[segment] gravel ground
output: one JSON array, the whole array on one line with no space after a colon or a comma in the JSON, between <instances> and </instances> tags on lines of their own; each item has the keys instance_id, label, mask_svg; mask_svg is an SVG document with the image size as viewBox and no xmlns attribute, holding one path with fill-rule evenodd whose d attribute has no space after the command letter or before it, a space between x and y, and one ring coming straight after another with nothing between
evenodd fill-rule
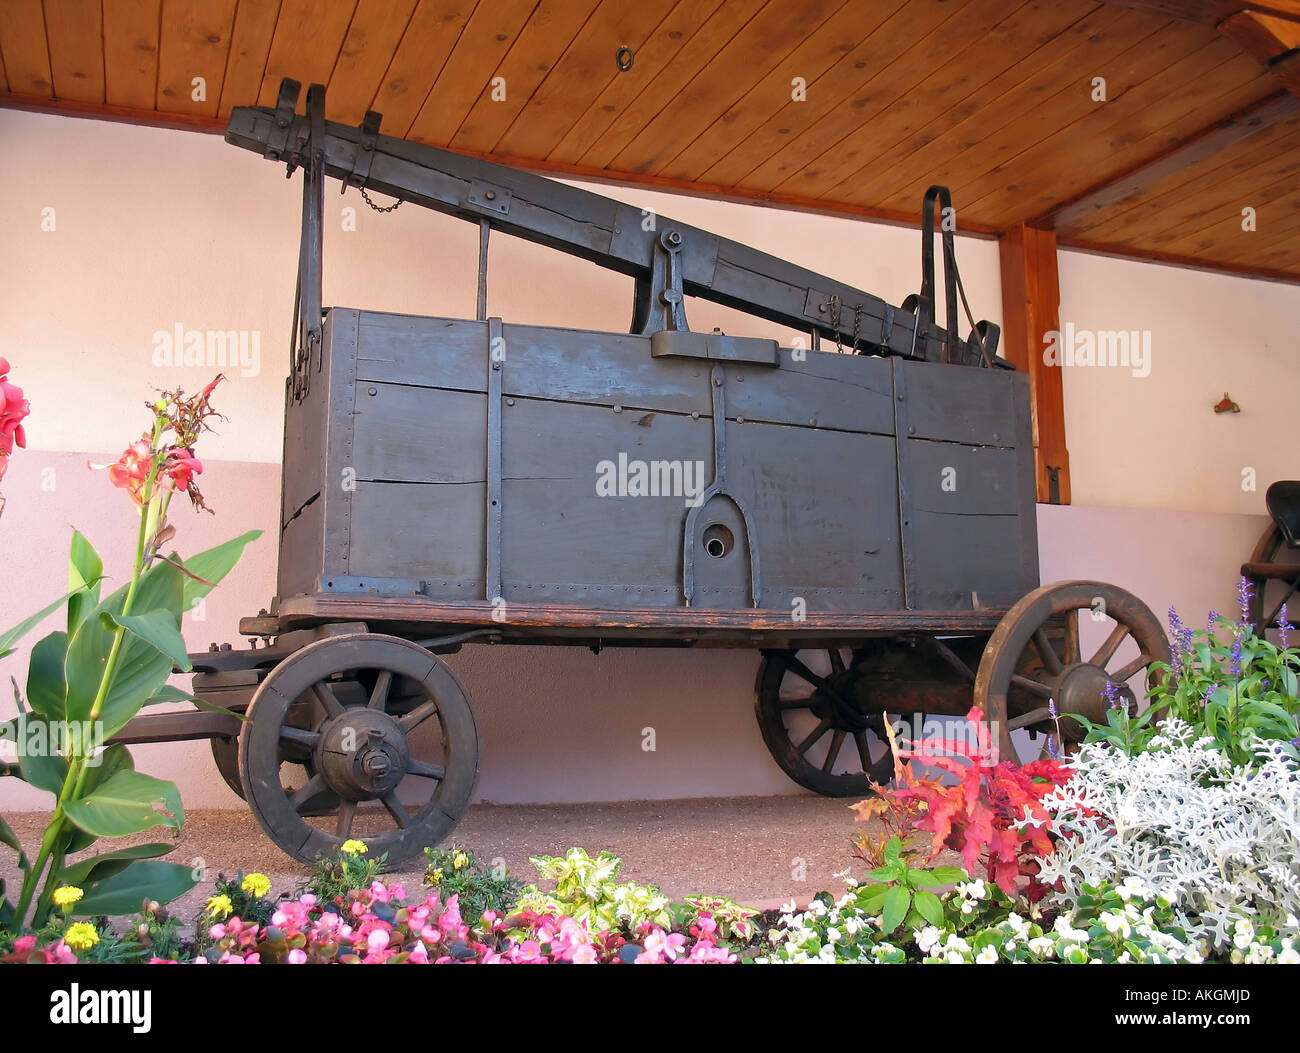
<instances>
[{"instance_id":1,"label":"gravel ground","mask_svg":"<svg viewBox=\"0 0 1300 1053\"><path fill-rule=\"evenodd\" d=\"M823 888L838 892L843 886L833 874L849 866L860 877L863 865L852 858L851 839L859 829L847 800L805 796L588 804L471 806L452 837L488 863L501 856L512 873L528 882L536 876L528 855L557 855L575 844L594 852L607 848L624 859L620 879L657 884L672 898L699 891L726 895L744 904L767 910L795 898L802 904ZM291 889L308 870L287 857L269 841L246 810L207 810L187 814L183 830L167 860L205 866L208 877L172 907L177 916L188 919L204 904L216 873L263 872L272 880L274 892ZM47 817L40 813L15 813L6 817L25 846L34 848ZM12 852L0 852L0 876L11 890L16 886L17 870ZM164 827L131 838L115 840L113 846L168 839ZM424 867L417 864L392 876L416 887Z\"/></svg>"}]
</instances>

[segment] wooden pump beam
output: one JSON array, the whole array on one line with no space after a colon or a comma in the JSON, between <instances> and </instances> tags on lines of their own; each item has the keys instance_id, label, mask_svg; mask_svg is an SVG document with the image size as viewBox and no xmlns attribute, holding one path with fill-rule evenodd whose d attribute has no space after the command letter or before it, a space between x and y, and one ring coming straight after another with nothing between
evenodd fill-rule
<instances>
[{"instance_id":1,"label":"wooden pump beam","mask_svg":"<svg viewBox=\"0 0 1300 1053\"><path fill-rule=\"evenodd\" d=\"M1037 502L1067 504L1071 502L1069 458L1065 434L1061 366L1044 362L1045 334L1060 330L1059 313L1060 295L1055 232L1021 224L1006 231L999 242L1003 311L1003 345L1005 358L1029 376L1035 461L1036 496Z\"/></svg>"}]
</instances>

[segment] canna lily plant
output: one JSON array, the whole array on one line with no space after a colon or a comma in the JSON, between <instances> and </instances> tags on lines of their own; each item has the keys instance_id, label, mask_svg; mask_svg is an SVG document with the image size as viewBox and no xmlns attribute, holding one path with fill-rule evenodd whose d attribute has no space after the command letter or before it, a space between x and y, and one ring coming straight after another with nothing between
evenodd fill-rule
<instances>
[{"instance_id":1,"label":"canna lily plant","mask_svg":"<svg viewBox=\"0 0 1300 1053\"><path fill-rule=\"evenodd\" d=\"M102 600L103 561L83 534L74 531L69 556L69 593L0 636L0 660L11 653L21 638L62 607L66 612L66 626L44 637L32 647L25 696L13 681L19 716L0 726L0 735L18 745L17 776L56 797L53 813L33 856L29 856L8 824L0 817L0 840L16 852L23 877L15 904L10 902L0 882L0 928L15 934L39 929L50 917L56 889L72 886L84 893L63 911L83 918L138 909L143 899L165 903L191 888L197 879L188 866L157 861L173 847L165 842L138 845L68 862L103 838L122 837L160 826L178 831L185 817L176 785L136 771L126 746L109 741L146 705L198 700L166 683L173 672L192 669L180 629L182 615L222 580L260 531L253 531L187 559L162 551L176 534L166 517L175 494L186 493L196 510L207 510L195 479L203 471L194 449L214 412L209 401L221 375L198 394L187 398L179 388L148 404L152 425L114 464L103 466L112 484L127 491L139 511L139 530L129 581Z\"/></svg>"}]
</instances>

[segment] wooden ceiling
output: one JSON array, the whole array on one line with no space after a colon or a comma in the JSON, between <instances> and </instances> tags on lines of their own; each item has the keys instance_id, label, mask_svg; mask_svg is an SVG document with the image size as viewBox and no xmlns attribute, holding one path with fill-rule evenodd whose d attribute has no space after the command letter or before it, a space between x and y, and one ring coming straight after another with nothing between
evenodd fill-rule
<instances>
[{"instance_id":1,"label":"wooden ceiling","mask_svg":"<svg viewBox=\"0 0 1300 1053\"><path fill-rule=\"evenodd\" d=\"M329 118L355 124L369 108L383 113L383 132L537 170L914 223L925 188L936 181L952 187L959 229L994 235L1023 223L1057 230L1061 244L1300 281L1300 98L1300 0L1264 0L1250 12L1231 0L573 0L33 0L0 0L0 105L218 131L234 105L272 105L281 77L326 83ZM620 73L615 54L624 45L634 53L631 69ZM1255 230L1242 230L1244 208L1255 209ZM493 99L493 78L504 78L505 100ZM807 98L794 99L795 78L803 78ZM1095 77L1105 80L1105 101L1096 100Z\"/></svg>"}]
</instances>

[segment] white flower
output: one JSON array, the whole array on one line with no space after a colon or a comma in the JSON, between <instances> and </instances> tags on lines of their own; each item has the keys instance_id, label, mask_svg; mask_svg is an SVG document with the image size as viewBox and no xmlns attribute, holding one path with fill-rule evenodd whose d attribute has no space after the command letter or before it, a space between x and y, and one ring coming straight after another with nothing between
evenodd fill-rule
<instances>
[{"instance_id":1,"label":"white flower","mask_svg":"<svg viewBox=\"0 0 1300 1053\"><path fill-rule=\"evenodd\" d=\"M970 947L966 940L954 933L950 933L945 941L943 945L945 950L950 951L959 951L965 953L970 953Z\"/></svg>"},{"instance_id":2,"label":"white flower","mask_svg":"<svg viewBox=\"0 0 1300 1053\"><path fill-rule=\"evenodd\" d=\"M946 952L944 956L945 963L950 964L964 964L967 960L963 953L955 950Z\"/></svg>"},{"instance_id":3,"label":"white flower","mask_svg":"<svg viewBox=\"0 0 1300 1053\"><path fill-rule=\"evenodd\" d=\"M1300 952L1291 947L1285 947L1276 957L1277 964L1300 964Z\"/></svg>"},{"instance_id":4,"label":"white flower","mask_svg":"<svg viewBox=\"0 0 1300 1053\"><path fill-rule=\"evenodd\" d=\"M962 896L977 900L984 899L988 893L983 880L978 878L971 882L958 883L956 889Z\"/></svg>"},{"instance_id":5,"label":"white flower","mask_svg":"<svg viewBox=\"0 0 1300 1053\"><path fill-rule=\"evenodd\" d=\"M1037 955L1049 958L1054 956L1055 950L1055 942L1049 937L1042 936L1031 938L1028 942L1028 947L1030 951Z\"/></svg>"},{"instance_id":6,"label":"white flower","mask_svg":"<svg viewBox=\"0 0 1300 1053\"><path fill-rule=\"evenodd\" d=\"M1007 924L1011 928L1014 938L1022 941L1028 939L1030 926L1030 922L1013 911L1007 918Z\"/></svg>"},{"instance_id":7,"label":"white flower","mask_svg":"<svg viewBox=\"0 0 1300 1053\"><path fill-rule=\"evenodd\" d=\"M1127 901L1134 898L1144 900L1151 899L1151 891L1141 877L1129 876L1117 887L1116 891L1122 900Z\"/></svg>"},{"instance_id":8,"label":"white flower","mask_svg":"<svg viewBox=\"0 0 1300 1053\"><path fill-rule=\"evenodd\" d=\"M840 940L841 934L838 929L832 926L827 929L826 937L828 944L835 944Z\"/></svg>"},{"instance_id":9,"label":"white flower","mask_svg":"<svg viewBox=\"0 0 1300 1053\"><path fill-rule=\"evenodd\" d=\"M916 945L924 954L929 955L932 950L940 944L942 935L939 929L934 926L930 925L918 933L916 940Z\"/></svg>"},{"instance_id":10,"label":"white flower","mask_svg":"<svg viewBox=\"0 0 1300 1053\"><path fill-rule=\"evenodd\" d=\"M1107 931L1114 935L1118 935L1122 938L1128 939L1132 931L1128 918L1122 913L1108 911L1101 914L1100 919Z\"/></svg>"},{"instance_id":11,"label":"white flower","mask_svg":"<svg viewBox=\"0 0 1300 1053\"><path fill-rule=\"evenodd\" d=\"M855 935L861 925L857 917L851 916L844 921L844 930L851 936Z\"/></svg>"},{"instance_id":12,"label":"white flower","mask_svg":"<svg viewBox=\"0 0 1300 1053\"><path fill-rule=\"evenodd\" d=\"M995 947L991 945L985 945L977 955L975 961L979 964L986 964L998 962L998 955Z\"/></svg>"},{"instance_id":13,"label":"white flower","mask_svg":"<svg viewBox=\"0 0 1300 1053\"><path fill-rule=\"evenodd\" d=\"M1239 918L1235 924L1233 934L1233 944L1237 949L1244 950L1249 947L1255 937L1255 930L1253 925L1247 918Z\"/></svg>"}]
</instances>

